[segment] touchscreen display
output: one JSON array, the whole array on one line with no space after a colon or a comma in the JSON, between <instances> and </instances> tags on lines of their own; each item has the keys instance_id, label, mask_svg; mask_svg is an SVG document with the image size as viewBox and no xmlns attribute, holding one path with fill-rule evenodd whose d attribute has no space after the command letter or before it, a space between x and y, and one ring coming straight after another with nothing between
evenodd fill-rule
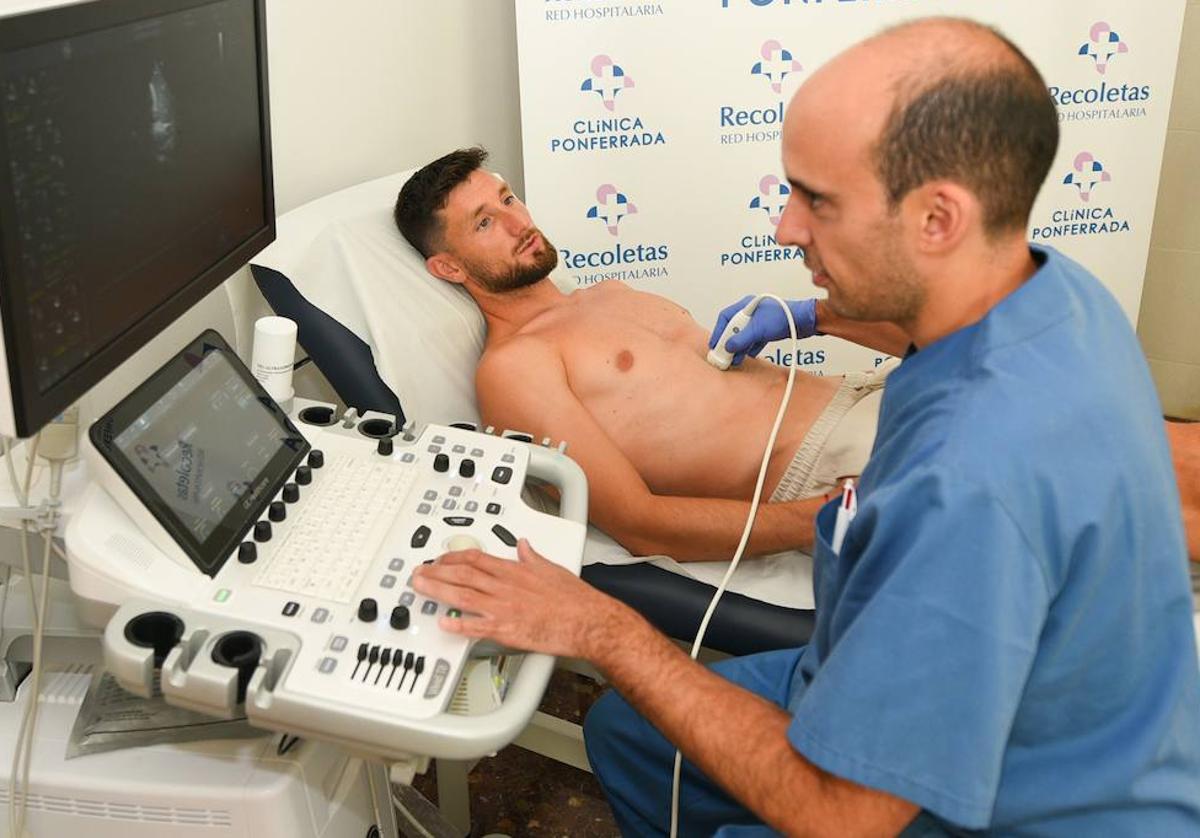
<instances>
[{"instance_id":1,"label":"touchscreen display","mask_svg":"<svg viewBox=\"0 0 1200 838\"><path fill-rule=\"evenodd\" d=\"M171 509L196 541L204 543L289 438L285 428L261 404L222 352L209 352L197 366L114 439L116 446L146 481L162 503Z\"/></svg>"},{"instance_id":2,"label":"touchscreen display","mask_svg":"<svg viewBox=\"0 0 1200 838\"><path fill-rule=\"evenodd\" d=\"M119 477L203 573L214 576L310 447L305 439L218 334L210 330L203 333L93 425L88 437Z\"/></svg>"}]
</instances>

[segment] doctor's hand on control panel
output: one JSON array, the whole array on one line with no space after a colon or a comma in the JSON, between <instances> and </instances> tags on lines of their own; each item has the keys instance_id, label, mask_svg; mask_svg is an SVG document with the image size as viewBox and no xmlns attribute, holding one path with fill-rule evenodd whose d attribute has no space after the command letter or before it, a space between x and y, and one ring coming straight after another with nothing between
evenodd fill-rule
<instances>
[{"instance_id":1,"label":"doctor's hand on control panel","mask_svg":"<svg viewBox=\"0 0 1200 838\"><path fill-rule=\"evenodd\" d=\"M473 549L446 553L434 563L416 568L411 585L420 594L464 613L461 617L442 616L439 624L444 630L472 638L487 638L513 649L584 658L591 657L603 631L598 629L599 616L625 607L537 552L524 537L518 541L516 560L502 559Z\"/></svg>"},{"instance_id":2,"label":"doctor's hand on control panel","mask_svg":"<svg viewBox=\"0 0 1200 838\"><path fill-rule=\"evenodd\" d=\"M696 782L695 763L705 775L699 781L727 800L729 811L717 814L717 820L760 817L773 824L796 823L792 800L814 800L829 822L863 825L874 834L895 834L916 815L916 807L900 798L833 776L805 760L790 744L786 735L791 716L783 706L735 683L718 668L705 669L628 606L599 591L536 552L524 538L518 542L517 560L506 560L474 550L447 553L414 571L412 586L420 594L462 611L463 617L440 617L441 629L473 638L489 638L512 648L578 658L597 666L621 696L609 692L595 705L585 724L585 739L595 771L622 749L626 723L646 728L632 734L661 751L637 769L645 786L644 802L658 810L670 796L671 743L677 743L689 762L684 783ZM679 835L697 834L685 811ZM654 727L634 718L624 702L637 708ZM622 804L609 795L620 822L626 823ZM681 799L687 800L692 791L681 790Z\"/></svg>"}]
</instances>

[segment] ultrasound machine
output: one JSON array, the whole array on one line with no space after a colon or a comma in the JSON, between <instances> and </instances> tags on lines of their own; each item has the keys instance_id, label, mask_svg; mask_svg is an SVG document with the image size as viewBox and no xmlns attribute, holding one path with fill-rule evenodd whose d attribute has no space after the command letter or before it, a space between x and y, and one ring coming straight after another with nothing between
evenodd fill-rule
<instances>
[{"instance_id":1,"label":"ultrasound machine","mask_svg":"<svg viewBox=\"0 0 1200 838\"><path fill-rule=\"evenodd\" d=\"M221 284L275 237L263 0L124 0L117 2L4 3L0 5L0 430L11 487L1 543L0 807L31 835L148 836L190 835L323 836L395 834L389 783L407 781L433 757L467 761L496 751L519 735L540 702L554 660L484 647L438 629L445 605L416 595L409 584L412 570L448 550L474 548L513 559L519 537L534 536L541 551L579 573L588 494L582 472L561 450L464 426L413 426L379 413L341 422L332 407L298 400L288 410L273 401L218 330L178 331ZM135 748L65 759L65 740L83 693L104 669L127 691L221 719L245 718L259 737ZM527 477L554 485L562 498L558 517L531 509L520 498ZM301 739L290 751L270 731ZM66 579L51 558L57 549L66 560ZM29 489L34 470L50 475Z\"/></svg>"}]
</instances>

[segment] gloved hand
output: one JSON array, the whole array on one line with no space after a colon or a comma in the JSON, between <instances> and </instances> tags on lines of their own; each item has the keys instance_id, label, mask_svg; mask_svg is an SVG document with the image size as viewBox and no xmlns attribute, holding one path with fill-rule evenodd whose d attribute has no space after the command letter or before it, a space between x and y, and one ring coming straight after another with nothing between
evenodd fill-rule
<instances>
[{"instance_id":1,"label":"gloved hand","mask_svg":"<svg viewBox=\"0 0 1200 838\"><path fill-rule=\"evenodd\" d=\"M734 355L732 365L739 365L747 354L755 358L769 342L789 338L790 334L787 320L778 303L771 299L763 299L758 305L749 323L739 332L726 340L725 349ZM811 337L817 333L816 314L816 298L787 302L795 323L797 339ZM731 318L739 312L753 299L753 295L748 295L720 312L709 342L709 349L714 348Z\"/></svg>"}]
</instances>

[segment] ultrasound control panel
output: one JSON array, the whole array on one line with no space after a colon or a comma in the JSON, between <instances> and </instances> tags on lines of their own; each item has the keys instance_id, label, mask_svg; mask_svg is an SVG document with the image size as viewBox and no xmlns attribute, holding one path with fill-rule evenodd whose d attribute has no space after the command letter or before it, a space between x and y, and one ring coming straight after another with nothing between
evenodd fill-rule
<instances>
[{"instance_id":1,"label":"ultrasound control panel","mask_svg":"<svg viewBox=\"0 0 1200 838\"><path fill-rule=\"evenodd\" d=\"M125 689L149 697L158 683L167 702L219 717L245 716L256 726L337 742L361 753L390 758L426 756L468 759L491 753L514 739L535 711L552 667L552 658L525 654L501 706L481 715L453 715L446 710L472 651L472 641L440 630L439 617L454 613L442 603L419 595L410 585L414 569L448 551L472 548L515 560L517 540L524 537L542 554L578 574L585 538L586 484L581 469L558 450L514 437L436 425L394 436L387 420L377 416L347 425L333 419L330 407L309 406L290 427L304 438L301 456L292 458L271 492L257 499L254 514L222 555L205 559L214 572L197 572L183 602L165 602L142 594L123 602L107 624L104 637L105 664ZM520 496L528 476L548 481L561 491L561 518L533 510Z\"/></svg>"},{"instance_id":2,"label":"ultrasound control panel","mask_svg":"<svg viewBox=\"0 0 1200 838\"><path fill-rule=\"evenodd\" d=\"M412 590L412 570L448 551L475 548L503 558L515 558L517 538L527 538L538 551L578 573L585 532L583 521L552 517L532 509L521 499L521 488L530 474L557 484L576 512L581 485L576 466L559 452L524 441L431 424L410 442L390 437L376 441L324 429L304 430L313 447L213 578L197 577L195 596L184 608L165 609L145 599L124 603L105 631L106 665L126 689L149 696L157 676L168 702L224 718L245 713L252 724L339 741L381 756L422 755L468 758L495 751L521 730L469 730L479 718L448 717L445 711L471 649L471 641L439 630L438 617L456 612Z\"/></svg>"}]
</instances>

